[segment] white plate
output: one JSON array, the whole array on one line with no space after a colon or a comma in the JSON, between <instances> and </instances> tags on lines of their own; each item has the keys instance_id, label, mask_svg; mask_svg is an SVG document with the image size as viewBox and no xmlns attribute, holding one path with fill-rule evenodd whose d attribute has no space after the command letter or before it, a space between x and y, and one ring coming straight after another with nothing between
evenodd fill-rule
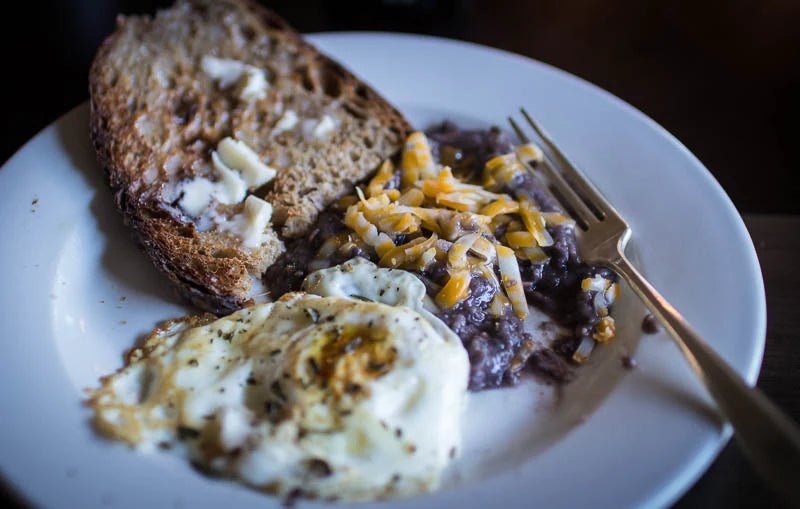
<instances>
[{"instance_id":1,"label":"white plate","mask_svg":"<svg viewBox=\"0 0 800 509\"><path fill-rule=\"evenodd\" d=\"M97 437L91 429L81 390L121 365L123 352L158 321L187 311L127 236L88 141L86 106L81 106L38 134L0 170L0 234L4 248L0 257L0 313L4 344L0 362L0 468L7 479L30 501L45 507L278 507L280 502L226 481L208 479L167 454L143 456ZM370 82L419 125L446 117L473 126L504 123L505 116L524 104L543 123L633 225L639 257L649 277L736 370L753 383L760 365L765 331L765 300L759 267L752 244L735 208L705 168L675 139L632 107L586 82L532 60L483 47L441 39L399 35L357 33L316 35L310 39ZM640 310L629 296L618 304L621 339L599 350L574 383L559 394L527 381L516 389L485 392L472 398L466 425L466 451L441 492L409 500L374 504L378 507L484 507L493 502L509 507L660 507L676 499L708 466L728 435L675 346L661 334L639 339ZM620 368L620 355L634 349L638 368L629 373Z\"/></svg>"}]
</instances>

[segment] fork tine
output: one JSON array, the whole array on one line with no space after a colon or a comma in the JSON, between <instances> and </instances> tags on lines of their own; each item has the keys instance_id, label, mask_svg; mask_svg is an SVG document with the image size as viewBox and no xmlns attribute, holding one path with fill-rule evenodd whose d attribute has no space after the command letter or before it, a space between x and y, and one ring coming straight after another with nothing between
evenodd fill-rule
<instances>
[{"instance_id":1,"label":"fork tine","mask_svg":"<svg viewBox=\"0 0 800 509\"><path fill-rule=\"evenodd\" d=\"M520 141L524 144L530 143L530 140L513 118L509 116L507 118L512 127Z\"/></svg>"},{"instance_id":2,"label":"fork tine","mask_svg":"<svg viewBox=\"0 0 800 509\"><path fill-rule=\"evenodd\" d=\"M610 216L624 223L619 215L582 172L575 167L553 141L546 132L528 113L524 108L519 108L528 123L542 140L546 147L558 160L559 169L563 173L566 184L573 188L581 200L598 220L603 220Z\"/></svg>"},{"instance_id":3,"label":"fork tine","mask_svg":"<svg viewBox=\"0 0 800 509\"><path fill-rule=\"evenodd\" d=\"M529 169L551 194L566 210L576 221L579 227L584 230L588 229L590 222L596 221L594 214L585 204L559 172L553 170L549 164L544 164L540 166L547 175L548 182L542 182L532 167L524 162ZM529 138L512 117L508 117L509 122L522 143L531 143Z\"/></svg>"}]
</instances>

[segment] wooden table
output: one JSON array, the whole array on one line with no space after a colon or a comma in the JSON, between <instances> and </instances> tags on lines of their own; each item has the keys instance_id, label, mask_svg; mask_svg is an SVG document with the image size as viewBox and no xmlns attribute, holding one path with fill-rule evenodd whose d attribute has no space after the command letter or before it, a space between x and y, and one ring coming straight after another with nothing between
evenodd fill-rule
<instances>
[{"instance_id":1,"label":"wooden table","mask_svg":"<svg viewBox=\"0 0 800 509\"><path fill-rule=\"evenodd\" d=\"M755 244L761 264L766 287L768 314L768 329L765 355L758 384L769 396L795 420L800 421L800 321L796 319L799 305L800 271L792 264L800 252L800 216L768 215L751 214L743 216ZM705 474L674 507L681 509L720 507L785 507L782 503L757 476L736 442L732 440ZM0 486L0 504L7 507L27 507Z\"/></svg>"}]
</instances>

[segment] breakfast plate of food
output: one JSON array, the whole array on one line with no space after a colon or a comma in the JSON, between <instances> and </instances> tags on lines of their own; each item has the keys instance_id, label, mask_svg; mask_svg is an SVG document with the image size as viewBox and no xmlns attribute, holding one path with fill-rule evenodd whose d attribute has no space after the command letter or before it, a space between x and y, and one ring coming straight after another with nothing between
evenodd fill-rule
<instances>
[{"instance_id":1,"label":"breakfast plate of food","mask_svg":"<svg viewBox=\"0 0 800 509\"><path fill-rule=\"evenodd\" d=\"M632 225L635 235L627 253L727 362L750 383L756 379L763 351L766 316L763 283L751 241L733 205L707 170L678 141L634 108L584 81L525 57L466 43L411 35L364 33L299 35L277 15L248 1L180 1L152 17L125 16L99 49L88 78L90 99L39 133L0 169L0 216L4 235L2 313L6 342L2 363L1 474L21 497L41 507L278 507L287 502L310 507L357 502L366 507L662 507L677 499L704 470L731 433L676 347L651 321L633 292L607 267L581 256L581 224L558 201L536 169L548 162L539 145L517 138L505 119L523 105L537 117Z\"/></svg>"}]
</instances>

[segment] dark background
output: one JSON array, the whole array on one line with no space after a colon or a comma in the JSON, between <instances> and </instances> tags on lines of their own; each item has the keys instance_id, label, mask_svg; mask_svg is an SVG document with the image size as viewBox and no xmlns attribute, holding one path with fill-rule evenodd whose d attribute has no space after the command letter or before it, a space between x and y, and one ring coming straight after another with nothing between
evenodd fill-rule
<instances>
[{"instance_id":1,"label":"dark background","mask_svg":"<svg viewBox=\"0 0 800 509\"><path fill-rule=\"evenodd\" d=\"M787 284L800 282L797 272L791 269L800 223L786 214L800 214L799 181L793 176L800 163L795 125L800 112L800 0L672 1L620 0L520 1L375 0L371 1L265 1L302 32L349 30L383 30L430 34L476 42L530 56L585 78L627 101L676 135L714 174L742 213L780 213L784 216L747 216L765 270L770 316L767 351L760 386L797 419L800 415L797 369L800 361L795 313L797 292ZM5 106L0 144L0 163L12 155L25 141L63 113L87 99L87 70L97 46L113 30L116 13L150 13L170 1L140 0L24 1L5 8L1 17L2 87ZM756 476L736 445L729 445L701 481L678 503L677 507L776 507L780 502Z\"/></svg>"},{"instance_id":2,"label":"dark background","mask_svg":"<svg viewBox=\"0 0 800 509\"><path fill-rule=\"evenodd\" d=\"M451 0L265 1L302 32L346 30L385 30L431 34L477 42L527 55L569 71L604 88L643 111L675 135L712 171L742 212L800 213L799 180L792 178L800 163L795 127L800 111L800 0L667 1L625 0L537 0L525 2L475 0L460 2ZM95 49L114 26L116 13L147 13L171 2L150 0L42 0L13 5L22 12L2 15L3 81L7 111L0 140L0 162L6 159L39 129L87 98L86 74Z\"/></svg>"}]
</instances>

